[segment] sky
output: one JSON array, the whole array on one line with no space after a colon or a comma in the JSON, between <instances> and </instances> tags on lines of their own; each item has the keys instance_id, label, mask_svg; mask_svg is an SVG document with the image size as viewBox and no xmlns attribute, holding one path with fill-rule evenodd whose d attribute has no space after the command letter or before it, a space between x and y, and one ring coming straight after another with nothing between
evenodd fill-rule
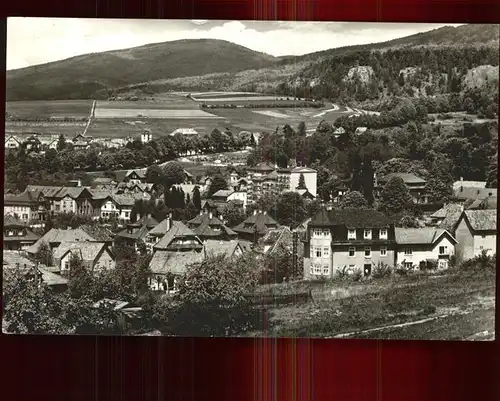
<instances>
[{"instance_id":1,"label":"sky","mask_svg":"<svg viewBox=\"0 0 500 401\"><path fill-rule=\"evenodd\" d=\"M55 18L32 18L10 17L7 22L7 70L15 69L64 59L83 54L122 49L148 44L183 39L195 39L206 38L227 40L254 50L275 56L298 55L344 46L381 42L438 28L447 25L459 26L456 24L324 22L260 21L167 20L85 19Z\"/></svg>"}]
</instances>

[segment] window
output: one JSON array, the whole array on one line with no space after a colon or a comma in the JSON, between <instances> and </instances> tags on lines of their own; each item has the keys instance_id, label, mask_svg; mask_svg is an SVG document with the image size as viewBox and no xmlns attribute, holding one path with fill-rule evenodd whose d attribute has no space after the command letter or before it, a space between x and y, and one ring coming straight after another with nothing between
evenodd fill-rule
<instances>
[{"instance_id":1,"label":"window","mask_svg":"<svg viewBox=\"0 0 500 401\"><path fill-rule=\"evenodd\" d=\"M404 262L403 266L404 266L405 269L412 269L413 267L413 263L411 262Z\"/></svg>"},{"instance_id":2,"label":"window","mask_svg":"<svg viewBox=\"0 0 500 401\"><path fill-rule=\"evenodd\" d=\"M323 257L329 257L329 247L324 247L323 250Z\"/></svg>"},{"instance_id":3,"label":"window","mask_svg":"<svg viewBox=\"0 0 500 401\"><path fill-rule=\"evenodd\" d=\"M404 254L407 255L412 255L412 249L410 248L405 248L404 250Z\"/></svg>"},{"instance_id":4,"label":"window","mask_svg":"<svg viewBox=\"0 0 500 401\"><path fill-rule=\"evenodd\" d=\"M8 236L13 236L13 231L8 231Z\"/></svg>"},{"instance_id":5,"label":"window","mask_svg":"<svg viewBox=\"0 0 500 401\"><path fill-rule=\"evenodd\" d=\"M316 275L320 275L321 273L321 265L317 264L315 264L314 267L314 274Z\"/></svg>"},{"instance_id":6,"label":"window","mask_svg":"<svg viewBox=\"0 0 500 401\"><path fill-rule=\"evenodd\" d=\"M447 267L447 260L439 260L438 264L438 268L441 269L446 269Z\"/></svg>"},{"instance_id":7,"label":"window","mask_svg":"<svg viewBox=\"0 0 500 401\"><path fill-rule=\"evenodd\" d=\"M314 229L313 235L316 237L322 236L323 232L323 230L319 229L315 228L317 229Z\"/></svg>"},{"instance_id":8,"label":"window","mask_svg":"<svg viewBox=\"0 0 500 401\"><path fill-rule=\"evenodd\" d=\"M381 229L380 232L380 239L386 239L388 238L388 234L387 229Z\"/></svg>"},{"instance_id":9,"label":"window","mask_svg":"<svg viewBox=\"0 0 500 401\"><path fill-rule=\"evenodd\" d=\"M355 257L355 247L349 247L349 257Z\"/></svg>"},{"instance_id":10,"label":"window","mask_svg":"<svg viewBox=\"0 0 500 401\"><path fill-rule=\"evenodd\" d=\"M364 239L371 239L372 237L372 231L370 230L364 230Z\"/></svg>"},{"instance_id":11,"label":"window","mask_svg":"<svg viewBox=\"0 0 500 401\"><path fill-rule=\"evenodd\" d=\"M356 230L354 229L349 229L348 232L348 240L355 240L356 238Z\"/></svg>"},{"instance_id":12,"label":"window","mask_svg":"<svg viewBox=\"0 0 500 401\"><path fill-rule=\"evenodd\" d=\"M447 246L440 246L439 249L439 253L440 255L444 255L448 253L447 248Z\"/></svg>"},{"instance_id":13,"label":"window","mask_svg":"<svg viewBox=\"0 0 500 401\"><path fill-rule=\"evenodd\" d=\"M380 256L385 256L383 257L387 256L387 247L381 247L380 250Z\"/></svg>"},{"instance_id":14,"label":"window","mask_svg":"<svg viewBox=\"0 0 500 401\"><path fill-rule=\"evenodd\" d=\"M320 258L322 257L322 249L320 247L316 247L315 250L315 257Z\"/></svg>"},{"instance_id":15,"label":"window","mask_svg":"<svg viewBox=\"0 0 500 401\"><path fill-rule=\"evenodd\" d=\"M310 258L313 258L314 256L314 249L312 246L310 249Z\"/></svg>"},{"instance_id":16,"label":"window","mask_svg":"<svg viewBox=\"0 0 500 401\"><path fill-rule=\"evenodd\" d=\"M69 262L67 261L65 262L64 263L64 270L69 270Z\"/></svg>"},{"instance_id":17,"label":"window","mask_svg":"<svg viewBox=\"0 0 500 401\"><path fill-rule=\"evenodd\" d=\"M323 265L323 267L322 274L325 275L329 275L330 273L330 269L329 265Z\"/></svg>"},{"instance_id":18,"label":"window","mask_svg":"<svg viewBox=\"0 0 500 401\"><path fill-rule=\"evenodd\" d=\"M366 258L371 258L371 248L367 247L364 249L365 257Z\"/></svg>"}]
</instances>

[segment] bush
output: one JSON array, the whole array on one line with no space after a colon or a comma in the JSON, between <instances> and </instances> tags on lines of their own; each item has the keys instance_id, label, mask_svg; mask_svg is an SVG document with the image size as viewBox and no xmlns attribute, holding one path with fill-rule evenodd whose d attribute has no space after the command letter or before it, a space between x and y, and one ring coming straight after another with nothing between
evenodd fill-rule
<instances>
[{"instance_id":1,"label":"bush","mask_svg":"<svg viewBox=\"0 0 500 401\"><path fill-rule=\"evenodd\" d=\"M462 262L459 268L462 270L489 270L496 269L496 255L489 256L485 250L483 250L482 253L469 260Z\"/></svg>"},{"instance_id":2,"label":"bush","mask_svg":"<svg viewBox=\"0 0 500 401\"><path fill-rule=\"evenodd\" d=\"M392 268L388 265L382 262L379 262L372 271L372 277L376 279L381 278L389 277L392 273Z\"/></svg>"},{"instance_id":3,"label":"bush","mask_svg":"<svg viewBox=\"0 0 500 401\"><path fill-rule=\"evenodd\" d=\"M402 265L398 265L395 270L395 273L399 275L400 276L406 276L413 270L413 266L410 268L406 267Z\"/></svg>"}]
</instances>

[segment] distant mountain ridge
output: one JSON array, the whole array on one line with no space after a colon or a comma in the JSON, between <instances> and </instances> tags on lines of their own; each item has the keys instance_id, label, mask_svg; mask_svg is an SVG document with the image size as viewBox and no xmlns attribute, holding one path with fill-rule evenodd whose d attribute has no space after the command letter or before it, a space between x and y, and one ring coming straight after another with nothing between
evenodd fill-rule
<instances>
[{"instance_id":1,"label":"distant mountain ridge","mask_svg":"<svg viewBox=\"0 0 500 401\"><path fill-rule=\"evenodd\" d=\"M336 60L348 57L356 52L416 49L423 47L432 49L474 47L483 46L498 52L499 38L499 25L473 25L449 26L385 42L336 48L299 56L276 57L254 51L227 41L207 39L183 40L151 44L133 48L86 55L16 70L7 71L7 100L37 100L106 98L118 93L132 93L136 95L149 95L170 90L273 90L280 84L289 85L305 76L319 82L330 75L321 72L325 64L334 65ZM313 72L319 70L316 79Z\"/></svg>"}]
</instances>

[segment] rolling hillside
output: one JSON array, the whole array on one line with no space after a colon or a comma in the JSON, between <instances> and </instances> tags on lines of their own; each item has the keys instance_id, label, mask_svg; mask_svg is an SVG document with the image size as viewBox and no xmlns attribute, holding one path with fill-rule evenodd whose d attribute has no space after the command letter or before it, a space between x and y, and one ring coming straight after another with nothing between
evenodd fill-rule
<instances>
[{"instance_id":1,"label":"rolling hillside","mask_svg":"<svg viewBox=\"0 0 500 401\"><path fill-rule=\"evenodd\" d=\"M461 76L465 76L468 70L483 65L498 65L499 25L463 25L458 27L445 27L387 42L331 49L301 56L275 58L225 41L215 40L184 40L150 45L129 49L81 56L61 61L7 72L7 100L105 98L119 93L138 96L151 95L171 90L224 90L274 92L303 96L338 97L354 89L344 79L358 65L372 67L375 72L372 87L359 90L369 92L373 98L393 91L392 87L403 69L413 69L421 75L417 90L412 90L419 95L420 86L429 88L429 93L441 93L447 84L439 81L444 73L449 81L449 66L456 66L461 63ZM406 88L406 93L412 96L411 89Z\"/></svg>"},{"instance_id":2,"label":"rolling hillside","mask_svg":"<svg viewBox=\"0 0 500 401\"><path fill-rule=\"evenodd\" d=\"M279 59L226 41L202 39L200 40L182 40L148 45L129 49L79 56L64 60L10 71L7 72L6 86L7 90L7 100L32 100L77 99L97 97L108 98L108 89L135 83L167 78L175 78L219 72L233 73L250 68L261 68L275 64Z\"/></svg>"}]
</instances>

